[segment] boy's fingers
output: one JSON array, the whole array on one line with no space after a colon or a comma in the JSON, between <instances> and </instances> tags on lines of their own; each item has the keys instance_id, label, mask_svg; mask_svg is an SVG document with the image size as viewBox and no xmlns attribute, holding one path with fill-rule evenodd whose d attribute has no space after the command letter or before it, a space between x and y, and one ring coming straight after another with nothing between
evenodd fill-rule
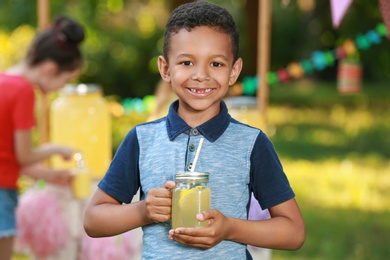
<instances>
[{"instance_id":1,"label":"boy's fingers","mask_svg":"<svg viewBox=\"0 0 390 260\"><path fill-rule=\"evenodd\" d=\"M196 216L199 221L204 221L208 220L213 219L216 217L216 211L214 210L208 210L201 212L196 215L198 216Z\"/></svg>"},{"instance_id":2,"label":"boy's fingers","mask_svg":"<svg viewBox=\"0 0 390 260\"><path fill-rule=\"evenodd\" d=\"M176 183L170 180L169 180L165 183L164 188L169 189L170 189L174 188L176 184L174 184Z\"/></svg>"}]
</instances>

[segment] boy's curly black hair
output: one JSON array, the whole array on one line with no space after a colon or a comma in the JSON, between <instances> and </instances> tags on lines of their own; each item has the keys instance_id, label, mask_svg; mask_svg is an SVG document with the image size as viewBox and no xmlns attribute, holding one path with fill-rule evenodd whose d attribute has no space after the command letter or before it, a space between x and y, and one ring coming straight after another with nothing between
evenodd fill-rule
<instances>
[{"instance_id":1,"label":"boy's curly black hair","mask_svg":"<svg viewBox=\"0 0 390 260\"><path fill-rule=\"evenodd\" d=\"M198 2L193 2L184 4L176 8L172 13L166 25L165 31L163 53L164 57L168 62L168 53L170 45L170 41L173 34L184 28L188 31L196 27L203 26L207 26L229 35L231 39L232 50L235 62L238 58L239 46L239 32L232 16L226 9L217 5L201 1Z\"/></svg>"}]
</instances>

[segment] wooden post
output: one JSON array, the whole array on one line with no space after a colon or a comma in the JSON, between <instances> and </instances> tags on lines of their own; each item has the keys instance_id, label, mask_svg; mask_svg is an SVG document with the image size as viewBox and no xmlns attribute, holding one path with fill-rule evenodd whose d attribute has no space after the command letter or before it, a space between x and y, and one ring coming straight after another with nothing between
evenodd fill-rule
<instances>
[{"instance_id":1,"label":"wooden post","mask_svg":"<svg viewBox=\"0 0 390 260\"><path fill-rule=\"evenodd\" d=\"M38 3L38 10L37 8L38 16L38 27L40 30L44 29L49 25L50 21L50 7L49 0L39 0Z\"/></svg>"},{"instance_id":2,"label":"wooden post","mask_svg":"<svg viewBox=\"0 0 390 260\"><path fill-rule=\"evenodd\" d=\"M49 141L49 122L48 124L49 117L48 113L49 109L49 105L48 98L46 94L41 92L40 95L40 109L39 130L40 144L45 143ZM37 10L38 20L38 30L42 30L48 27L50 23L50 7L49 0L38 0L38 6Z\"/></svg>"},{"instance_id":3,"label":"wooden post","mask_svg":"<svg viewBox=\"0 0 390 260\"><path fill-rule=\"evenodd\" d=\"M62 199L62 205L64 209L65 218L68 220L70 229L71 237L70 241L55 255L48 257L52 260L61 260L76 259L79 254L79 249L82 233L81 234L82 226L82 217L84 201L82 200L78 200L72 197L68 197L68 189L62 189L58 187L54 187L54 192L59 192ZM49 141L50 134L49 123L49 99L47 94L40 92L40 126L39 131L40 143L45 143ZM50 24L50 0L38 0L38 26L39 30L46 29ZM47 160L46 164L48 164Z\"/></svg>"},{"instance_id":4,"label":"wooden post","mask_svg":"<svg viewBox=\"0 0 390 260\"><path fill-rule=\"evenodd\" d=\"M259 12L258 27L258 44L257 67L257 74L259 78L258 83L257 94L258 106L260 113L262 124L262 131L267 132L268 125L267 110L269 95L269 87L267 81L267 74L269 70L270 56L271 14L271 0L259 0L259 7L258 14Z\"/></svg>"}]
</instances>

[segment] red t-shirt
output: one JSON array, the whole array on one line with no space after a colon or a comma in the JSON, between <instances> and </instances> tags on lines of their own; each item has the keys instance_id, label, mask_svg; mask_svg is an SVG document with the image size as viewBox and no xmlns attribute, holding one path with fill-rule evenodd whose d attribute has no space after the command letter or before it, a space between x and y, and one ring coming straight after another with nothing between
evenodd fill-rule
<instances>
[{"instance_id":1,"label":"red t-shirt","mask_svg":"<svg viewBox=\"0 0 390 260\"><path fill-rule=\"evenodd\" d=\"M16 159L15 153L14 136L16 130L31 130L35 125L34 111L35 99L34 86L21 76L4 74L0 72L0 188L11 188L16 189L17 187L16 183L19 176L20 166Z\"/></svg>"}]
</instances>

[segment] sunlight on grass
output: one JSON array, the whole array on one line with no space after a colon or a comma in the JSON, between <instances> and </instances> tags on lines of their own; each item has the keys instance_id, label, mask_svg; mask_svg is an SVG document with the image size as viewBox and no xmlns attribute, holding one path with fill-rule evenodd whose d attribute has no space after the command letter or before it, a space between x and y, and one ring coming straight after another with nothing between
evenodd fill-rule
<instances>
[{"instance_id":1,"label":"sunlight on grass","mask_svg":"<svg viewBox=\"0 0 390 260\"><path fill-rule=\"evenodd\" d=\"M388 105L389 95L387 84L380 86L372 84L358 95L340 96L329 85L321 87L316 84L317 88L313 89L307 88L301 91L295 91L294 86L289 86L284 89L273 89L274 104L268 108L270 136L281 159L286 173L294 190L305 220L307 235L305 244L300 250L294 251L273 250L272 255L273 260L302 259L353 259L357 260L374 259L387 259L390 253L388 242L390 238L390 137L390 110Z\"/></svg>"},{"instance_id":2,"label":"sunlight on grass","mask_svg":"<svg viewBox=\"0 0 390 260\"><path fill-rule=\"evenodd\" d=\"M298 200L302 200L302 202L323 207L334 208L351 208L358 209L362 211L383 211L390 210L390 165L381 167L374 168L348 160L340 162L336 161L328 161L320 164L307 161L290 161L284 161L284 166L293 187L297 195Z\"/></svg>"},{"instance_id":3,"label":"sunlight on grass","mask_svg":"<svg viewBox=\"0 0 390 260\"><path fill-rule=\"evenodd\" d=\"M26 254L16 253L15 253L11 259L12 260L29 260L32 258Z\"/></svg>"}]
</instances>

